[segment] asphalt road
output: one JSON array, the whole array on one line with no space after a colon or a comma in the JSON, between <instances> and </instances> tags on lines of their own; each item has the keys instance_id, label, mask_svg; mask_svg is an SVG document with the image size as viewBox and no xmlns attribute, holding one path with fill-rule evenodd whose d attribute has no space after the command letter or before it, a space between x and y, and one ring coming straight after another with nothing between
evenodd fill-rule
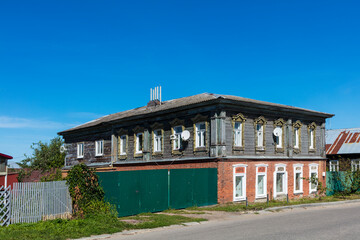
<instances>
[{"instance_id":1,"label":"asphalt road","mask_svg":"<svg viewBox=\"0 0 360 240\"><path fill-rule=\"evenodd\" d=\"M294 239L298 240L305 239L315 239L319 240L324 239L328 240L331 239L356 239L360 240L360 203L352 203L341 205L311 208L305 209L295 209L279 212L255 214L250 214L230 217L224 220L212 221L196 225L171 227L166 229L157 229L150 231L139 232L133 235L122 235L112 236L110 240L134 240L138 239L145 240L203 240L201 239L212 240L257 239L265 240Z\"/></svg>"}]
</instances>

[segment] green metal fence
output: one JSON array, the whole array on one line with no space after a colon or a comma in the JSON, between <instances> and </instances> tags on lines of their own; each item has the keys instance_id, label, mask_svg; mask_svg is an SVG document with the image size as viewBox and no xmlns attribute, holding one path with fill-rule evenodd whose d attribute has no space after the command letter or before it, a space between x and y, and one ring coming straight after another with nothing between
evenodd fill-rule
<instances>
[{"instance_id":1,"label":"green metal fence","mask_svg":"<svg viewBox=\"0 0 360 240\"><path fill-rule=\"evenodd\" d=\"M113 172L101 172L97 173L100 179L100 182L105 192L105 196L106 200L115 205L120 216L127 216L145 212L155 212L165 210L169 208L179 209L191 206L203 206L217 203L217 168L206 168L204 169L188 169L156 170L123 171Z\"/></svg>"}]
</instances>

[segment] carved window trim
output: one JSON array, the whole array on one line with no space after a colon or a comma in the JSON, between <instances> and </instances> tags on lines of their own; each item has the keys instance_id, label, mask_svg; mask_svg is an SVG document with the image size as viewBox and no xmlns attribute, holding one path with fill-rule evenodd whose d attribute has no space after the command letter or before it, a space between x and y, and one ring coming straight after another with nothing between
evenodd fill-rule
<instances>
[{"instance_id":1,"label":"carved window trim","mask_svg":"<svg viewBox=\"0 0 360 240\"><path fill-rule=\"evenodd\" d=\"M301 152L301 148L302 144L301 139L301 131L302 125L301 121L297 120L294 124L293 122L293 129L292 127L293 133L293 152L298 154L299 153ZM297 127L298 131L298 139L299 143L298 148L295 147L296 139L295 131Z\"/></svg>"},{"instance_id":2,"label":"carved window trim","mask_svg":"<svg viewBox=\"0 0 360 240\"><path fill-rule=\"evenodd\" d=\"M266 140L265 142L266 136L266 126L267 122L264 116L261 116L254 120L255 139L255 150L260 152L264 152L266 148ZM263 129L263 146L258 146L258 138L257 125L262 125Z\"/></svg>"},{"instance_id":3,"label":"carved window trim","mask_svg":"<svg viewBox=\"0 0 360 240\"><path fill-rule=\"evenodd\" d=\"M128 140L128 134L123 134L118 136L118 158L121 160L125 160L127 158L128 148L129 141ZM121 151L121 145L122 137L125 136L125 142L126 140L125 147L125 154L122 154Z\"/></svg>"},{"instance_id":4,"label":"carved window trim","mask_svg":"<svg viewBox=\"0 0 360 240\"><path fill-rule=\"evenodd\" d=\"M208 146L209 130L208 125L209 125L207 121L202 121L198 122L194 122L193 125L193 151L196 152L207 152L208 150ZM203 123L205 124L205 137L204 142L205 140L205 146L201 147L197 147L196 145L197 137L197 125Z\"/></svg>"},{"instance_id":5,"label":"carved window trim","mask_svg":"<svg viewBox=\"0 0 360 240\"><path fill-rule=\"evenodd\" d=\"M239 113L232 117L232 128L233 132L232 137L233 141L232 147L233 145L233 151L240 151L244 150L245 141L244 136L245 124L246 118L242 115L244 114ZM241 146L239 146L235 145L235 123L237 122L241 124Z\"/></svg>"},{"instance_id":6,"label":"carved window trim","mask_svg":"<svg viewBox=\"0 0 360 240\"><path fill-rule=\"evenodd\" d=\"M162 129L156 129L152 130L152 155L155 156L163 155L164 151L164 130ZM161 151L155 151L155 131L161 131Z\"/></svg>"},{"instance_id":7,"label":"carved window trim","mask_svg":"<svg viewBox=\"0 0 360 240\"><path fill-rule=\"evenodd\" d=\"M317 126L315 122L311 122L313 123L309 124L307 128L308 132L308 137L309 147L308 145L309 152L316 152L316 130ZM311 148L311 141L313 141L313 148ZM313 136L311 140L311 137L311 132L313 132Z\"/></svg>"},{"instance_id":8,"label":"carved window trim","mask_svg":"<svg viewBox=\"0 0 360 240\"><path fill-rule=\"evenodd\" d=\"M283 153L285 148L285 125L286 123L284 119L280 118L274 121L274 130L277 127L281 127L282 131L281 144L282 147L278 147L276 143L275 144L275 151L281 153Z\"/></svg>"},{"instance_id":9,"label":"carved window trim","mask_svg":"<svg viewBox=\"0 0 360 240\"><path fill-rule=\"evenodd\" d=\"M176 140L170 140L171 142L172 155L181 155L183 154L182 147L183 147L181 142L181 147L178 149L174 149L174 141ZM174 135L175 133L174 128L177 127L182 127L182 131L186 130L185 129L184 125L175 125L171 127L171 135ZM172 122L175 123L177 122Z\"/></svg>"},{"instance_id":10,"label":"carved window trim","mask_svg":"<svg viewBox=\"0 0 360 240\"><path fill-rule=\"evenodd\" d=\"M137 126L133 129L134 135L133 133L134 141L134 148L133 153L134 151L134 156L135 158L140 157L144 156L143 155L144 147L145 134L144 133L144 127L138 126ZM137 152L137 136L138 134L142 134L142 152Z\"/></svg>"}]
</instances>

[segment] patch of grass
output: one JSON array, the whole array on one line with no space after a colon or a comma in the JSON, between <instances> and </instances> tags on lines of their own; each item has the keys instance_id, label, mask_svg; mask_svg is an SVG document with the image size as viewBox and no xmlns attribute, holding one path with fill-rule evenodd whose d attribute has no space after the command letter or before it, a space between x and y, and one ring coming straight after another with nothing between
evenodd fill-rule
<instances>
[{"instance_id":1,"label":"patch of grass","mask_svg":"<svg viewBox=\"0 0 360 240\"><path fill-rule=\"evenodd\" d=\"M145 213L143 214L139 214L139 215L121 218L120 220L125 219L130 219L137 220L141 221L139 223L134 225L132 224L127 224L128 229L143 229L160 227L167 226L189 222L195 222L206 221L206 219L202 218L192 218L183 216L175 215L159 214L149 213Z\"/></svg>"},{"instance_id":2,"label":"patch of grass","mask_svg":"<svg viewBox=\"0 0 360 240\"><path fill-rule=\"evenodd\" d=\"M90 216L84 219L65 220L59 219L39 222L35 223L17 224L13 224L6 227L0 227L0 239L7 240L24 239L41 240L39 239L58 240L64 240L70 238L77 238L108 233L115 233L124 230L126 226L115 217L108 215L102 215L98 216Z\"/></svg>"},{"instance_id":3,"label":"patch of grass","mask_svg":"<svg viewBox=\"0 0 360 240\"><path fill-rule=\"evenodd\" d=\"M289 206L294 205L314 203L329 202L349 200L360 199L360 195L352 195L348 196L329 196L318 198L303 198L289 201L289 204L285 201L269 201L269 205L265 202L261 203L251 203L246 207L245 203L233 203L221 204L209 207L192 207L187 209L192 210L214 211L235 212L257 211L269 208L283 206Z\"/></svg>"},{"instance_id":4,"label":"patch of grass","mask_svg":"<svg viewBox=\"0 0 360 240\"><path fill-rule=\"evenodd\" d=\"M95 215L87 217L84 219L65 220L59 219L34 223L18 224L13 224L6 227L0 227L0 240L13 240L24 239L41 240L45 239L50 240L65 240L70 238L73 239L94 235L109 234L125 230L136 229L153 228L188 222L193 222L206 221L206 219L198 218L192 218L174 215L158 214L146 213L148 214L141 214L136 216L121 218L120 219L110 215ZM122 219L137 219L142 220L137 224L132 224L127 222L119 221Z\"/></svg>"}]
</instances>

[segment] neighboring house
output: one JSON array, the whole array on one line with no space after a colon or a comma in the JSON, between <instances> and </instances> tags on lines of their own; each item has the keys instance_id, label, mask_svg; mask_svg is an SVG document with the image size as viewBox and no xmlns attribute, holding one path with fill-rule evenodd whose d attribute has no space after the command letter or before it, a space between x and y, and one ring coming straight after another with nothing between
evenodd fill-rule
<instances>
[{"instance_id":1,"label":"neighboring house","mask_svg":"<svg viewBox=\"0 0 360 240\"><path fill-rule=\"evenodd\" d=\"M19 182L17 180L18 173L10 172L8 170L8 160L13 159L13 157L2 153L0 153L0 186L6 186L11 185L15 182Z\"/></svg>"},{"instance_id":2,"label":"neighboring house","mask_svg":"<svg viewBox=\"0 0 360 240\"><path fill-rule=\"evenodd\" d=\"M332 129L326 131L326 155L328 159L328 171L344 171L352 169L353 171L360 170L360 128L351 128L347 129Z\"/></svg>"},{"instance_id":3,"label":"neighboring house","mask_svg":"<svg viewBox=\"0 0 360 240\"><path fill-rule=\"evenodd\" d=\"M197 168L217 168L217 195L219 203L248 200L253 201L264 201L269 194L270 199L287 197L292 198L311 195L317 191L317 186L304 179L314 176L324 183L326 167L325 146L325 119L335 115L295 107L260 101L234 96L205 93L197 95L161 102L157 99L149 102L146 106L105 116L95 120L59 133L65 140L67 150L65 170L79 163L85 163L102 171L123 171L153 169ZM188 130L190 137L185 136Z\"/></svg>"}]
</instances>

